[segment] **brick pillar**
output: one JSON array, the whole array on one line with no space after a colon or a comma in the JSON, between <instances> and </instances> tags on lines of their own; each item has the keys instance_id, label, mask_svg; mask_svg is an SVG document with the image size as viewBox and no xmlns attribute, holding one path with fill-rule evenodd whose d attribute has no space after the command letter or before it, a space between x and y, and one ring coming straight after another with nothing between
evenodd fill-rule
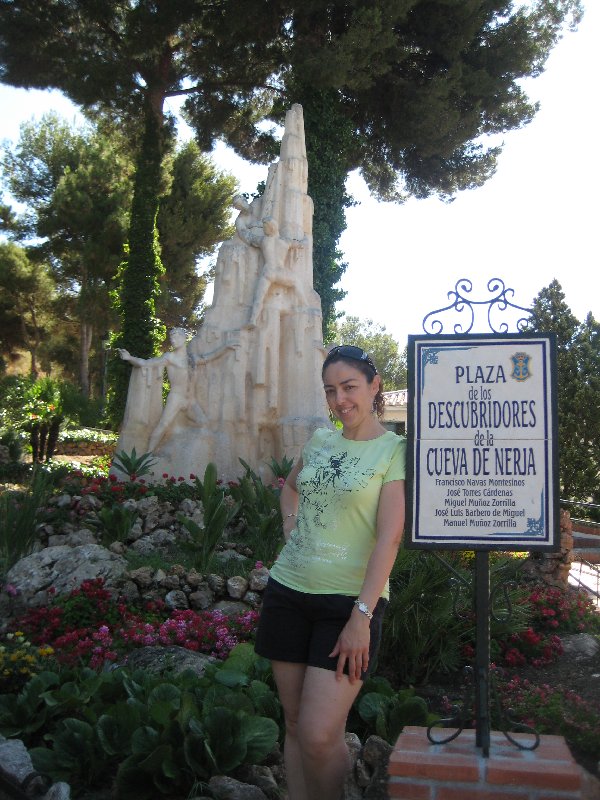
<instances>
[{"instance_id":1,"label":"brick pillar","mask_svg":"<svg viewBox=\"0 0 600 800\"><path fill-rule=\"evenodd\" d=\"M563 737L542 734L537 750L520 750L508 741L501 732L491 732L490 757L484 758L475 744L475 730L465 730L453 741L443 745L433 745L428 741L425 727L408 726L403 729L390 758L388 791L390 797L405 800L582 800L583 770L573 759ZM532 743L532 737L513 733L513 738ZM437 729L437 735L443 735L444 731Z\"/></svg>"}]
</instances>

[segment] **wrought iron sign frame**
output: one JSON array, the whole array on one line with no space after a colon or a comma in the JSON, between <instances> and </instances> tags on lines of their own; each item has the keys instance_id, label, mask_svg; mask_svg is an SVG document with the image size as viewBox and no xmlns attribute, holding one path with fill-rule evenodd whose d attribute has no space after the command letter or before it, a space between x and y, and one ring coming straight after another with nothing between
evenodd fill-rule
<instances>
[{"instance_id":1,"label":"wrought iron sign frame","mask_svg":"<svg viewBox=\"0 0 600 800\"><path fill-rule=\"evenodd\" d=\"M405 545L408 549L428 550L453 573L452 582L456 593L466 588L471 592L476 618L476 648L474 668L467 668L467 678L472 678L473 685L467 687L462 709L453 709L453 716L429 726L427 736L432 743L445 743L457 737L471 719L475 719L476 743L485 757L489 756L491 727L490 718L490 703L493 685L490 669L490 616L497 617L493 607L498 593L503 592L506 599L507 619L511 612L507 582L499 581L491 591L489 553L493 550L511 551L556 550L560 545L558 480L556 384L556 340L553 334L537 335L527 332L527 321L532 311L511 301L515 291L498 278L488 280L487 289L491 296L484 299L473 299L469 296L473 287L470 279L462 278L448 294L449 304L426 315L423 320L424 335L409 337L409 381L407 490L408 508ZM523 536L511 546L510 537L470 539L453 542L431 535L416 543L412 538L414 521L415 485L419 469L418 450L415 446L417 401L416 392L420 390L415 373L419 366L415 364L415 348L424 342L423 349L434 353L436 343L456 350L460 341L468 351L476 341L483 348L489 343L511 342L513 338L525 351L527 342L543 342L544 380L544 409L543 422L544 438L540 447L544 457L545 481L544 511L539 518L543 531L537 530L532 519L530 534ZM534 730L515 721L507 711L503 713L495 693L502 731L507 739L520 749L535 749L539 743L539 736ZM475 567L471 584L435 551L450 550L475 550ZM487 310L487 333L473 333L478 308ZM465 314L452 326L453 334L444 334L444 314ZM435 737L433 730L440 727L453 728L454 732L445 737ZM503 312L512 314L517 333L509 334L510 323L501 316ZM527 740L515 739L508 729L533 734Z\"/></svg>"}]
</instances>

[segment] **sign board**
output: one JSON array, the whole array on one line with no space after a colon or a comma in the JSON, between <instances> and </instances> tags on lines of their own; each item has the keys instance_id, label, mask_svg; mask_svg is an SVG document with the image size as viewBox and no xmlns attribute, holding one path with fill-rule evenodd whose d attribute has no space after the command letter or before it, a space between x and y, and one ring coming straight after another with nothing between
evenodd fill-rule
<instances>
[{"instance_id":1,"label":"sign board","mask_svg":"<svg viewBox=\"0 0 600 800\"><path fill-rule=\"evenodd\" d=\"M497 550L556 550L559 546L558 486L555 335L521 334L515 335L491 334L409 336L408 353L409 382L407 474L409 501L405 542L406 548Z\"/></svg>"}]
</instances>

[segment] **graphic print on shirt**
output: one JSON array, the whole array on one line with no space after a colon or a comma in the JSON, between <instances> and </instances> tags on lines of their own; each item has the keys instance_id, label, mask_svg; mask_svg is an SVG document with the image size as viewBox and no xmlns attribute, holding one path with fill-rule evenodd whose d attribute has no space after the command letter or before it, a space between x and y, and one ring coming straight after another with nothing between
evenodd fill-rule
<instances>
[{"instance_id":1,"label":"graphic print on shirt","mask_svg":"<svg viewBox=\"0 0 600 800\"><path fill-rule=\"evenodd\" d=\"M313 508L314 514L313 520L316 526L325 528L322 517L326 510L335 511L335 506L344 500L339 492L350 492L357 487L365 488L374 473L373 469L362 470L358 469L360 462L359 457L351 457L347 451L329 456L327 461L318 466L312 479L308 481L309 490L304 496L305 503Z\"/></svg>"},{"instance_id":2,"label":"graphic print on shirt","mask_svg":"<svg viewBox=\"0 0 600 800\"><path fill-rule=\"evenodd\" d=\"M331 452L332 448L325 446L312 453L310 460L302 470L304 479L300 488L301 498L300 509L297 526L290 539L287 553L290 564L296 568L302 567L309 553L315 558L328 561L345 558L348 543L343 539L335 543L316 540L308 534L308 530L327 529L329 534L335 532L334 521L342 515L345 500L344 495L366 487L376 471L371 467L361 466L360 458L352 456L347 452Z\"/></svg>"}]
</instances>

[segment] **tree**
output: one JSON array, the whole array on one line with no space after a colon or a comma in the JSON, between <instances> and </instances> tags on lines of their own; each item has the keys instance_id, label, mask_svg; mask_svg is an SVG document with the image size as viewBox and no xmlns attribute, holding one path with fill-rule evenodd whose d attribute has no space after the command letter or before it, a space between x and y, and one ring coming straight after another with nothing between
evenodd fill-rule
<instances>
[{"instance_id":1,"label":"tree","mask_svg":"<svg viewBox=\"0 0 600 800\"><path fill-rule=\"evenodd\" d=\"M120 344L145 358L157 353L163 330L155 315L162 268L156 225L162 161L172 142L173 128L163 109L166 97L194 93L192 108L202 120L200 144L212 143L216 134L255 122L262 102L261 89L282 64L281 44L285 38L284 4L245 0L243 14L234 0L213 4L196 0L124 2L120 0L57 0L50 5L34 0L0 0L0 80L17 86L60 89L83 108L105 107L124 117L137 120L139 133L127 255L119 273ZM123 407L127 380L127 365L116 365L116 402Z\"/></svg>"},{"instance_id":2,"label":"tree","mask_svg":"<svg viewBox=\"0 0 600 800\"><path fill-rule=\"evenodd\" d=\"M48 114L38 123L27 123L22 126L20 138L14 150L6 149L4 161L7 186L14 197L27 206L15 227L17 237L37 240L34 249L50 263L59 290L77 320L79 338L78 377L83 396L89 396L89 360L94 338L108 330L110 313L109 287L122 256L131 199L132 166L123 137L113 130L101 126L74 131L54 114Z\"/></svg>"},{"instance_id":3,"label":"tree","mask_svg":"<svg viewBox=\"0 0 600 800\"><path fill-rule=\"evenodd\" d=\"M201 153L196 143L191 141L181 147L166 170L170 176L170 186L165 195L161 197L157 223L161 248L161 258L166 270L162 293L158 301L159 317L168 328L175 326L194 327L199 323L199 311L207 284L207 274L198 275L198 260L214 253L216 243L233 234L229 221L231 201L236 190L235 178L221 173L208 158Z\"/></svg>"},{"instance_id":4,"label":"tree","mask_svg":"<svg viewBox=\"0 0 600 800\"><path fill-rule=\"evenodd\" d=\"M539 333L555 333L557 338L558 451L561 489L563 498L585 501L598 496L598 477L600 473L600 326L589 314L583 326L572 313L565 300L565 296L558 281L554 280L538 294L533 303L531 316L526 329Z\"/></svg>"},{"instance_id":5,"label":"tree","mask_svg":"<svg viewBox=\"0 0 600 800\"><path fill-rule=\"evenodd\" d=\"M51 113L36 123L25 123L16 147L6 149L3 157L6 187L26 208L12 227L12 236L36 241L34 248L51 263L61 298L59 313L60 323L52 328L53 337L43 348L46 356L61 364L68 374L74 374L85 396L89 394L93 369L99 374L104 354L100 349L100 338L117 324L111 308L110 292L124 251L133 183L133 164L128 135L116 129L105 116L95 114L95 122L76 132ZM202 156L193 142L165 159L161 176L161 212L158 221L168 273L161 286L161 313L166 324L173 326L194 324L207 279L197 274L197 258L212 253L216 242L228 234L229 201L234 191L234 179L217 171L208 158ZM79 344L78 353L73 344L73 324ZM80 364L77 371L72 368L74 358Z\"/></svg>"},{"instance_id":6,"label":"tree","mask_svg":"<svg viewBox=\"0 0 600 800\"><path fill-rule=\"evenodd\" d=\"M510 130L527 123L535 111L517 82L523 77L539 73L569 14L578 13L579 0L536 0L513 9L503 0L347 0L294 2L246 0L241 14L239 2L224 0L215 5L201 0L139 0L130 4L119 0L55 0L51 5L34 0L0 0L0 79L17 86L60 89L85 108L102 105L139 120L140 138L129 237L129 255L121 274L122 338L126 347L146 357L156 350L160 327L154 315L161 269L156 234L160 164L173 134L163 107L166 97L188 95L183 108L204 150L221 136L246 156L258 161L272 155L273 137L257 125L270 113L279 119L282 107L295 101L310 104L309 89L323 89L330 96L333 121L343 116L349 125L348 146L333 154L336 179L353 165L360 166L372 189L387 199L404 195L450 197L458 190L480 185L493 173L499 148L480 145L481 136ZM323 289L344 272L330 246L314 283ZM331 317L334 308L327 297L325 304Z\"/></svg>"},{"instance_id":7,"label":"tree","mask_svg":"<svg viewBox=\"0 0 600 800\"><path fill-rule=\"evenodd\" d=\"M401 2L374 1L325 3L308 0L294 7L289 28L294 42L290 52L290 68L284 72L285 100L302 103L308 120L307 133L310 192L315 205L315 285L323 295L324 331L336 315L330 300L340 299L330 292L345 270L335 246L344 227L339 218L348 202L344 184L348 171L359 168L373 193L381 199L401 201L410 196L423 198L433 194L449 201L456 192L480 186L494 173L501 148L483 137L516 129L530 122L538 107L527 99L519 79L539 74L568 17L575 25L581 12L578 0L537 0L512 7L504 2L461 0ZM331 221L323 237L319 224L320 215ZM332 213L331 202L337 197L337 213Z\"/></svg>"},{"instance_id":8,"label":"tree","mask_svg":"<svg viewBox=\"0 0 600 800\"><path fill-rule=\"evenodd\" d=\"M386 332L386 328L369 320L362 320L354 316L348 316L336 322L333 327L333 340L338 344L351 344L360 347L371 355L382 377L384 391L390 391L407 388L407 353L406 348L401 354L398 344L390 334Z\"/></svg>"},{"instance_id":9,"label":"tree","mask_svg":"<svg viewBox=\"0 0 600 800\"><path fill-rule=\"evenodd\" d=\"M54 282L46 265L31 260L26 250L10 242L0 242L0 354L11 357L17 349L24 349L29 352L31 360L30 373L35 379L38 374L38 353L47 330L49 312L54 294Z\"/></svg>"}]
</instances>

